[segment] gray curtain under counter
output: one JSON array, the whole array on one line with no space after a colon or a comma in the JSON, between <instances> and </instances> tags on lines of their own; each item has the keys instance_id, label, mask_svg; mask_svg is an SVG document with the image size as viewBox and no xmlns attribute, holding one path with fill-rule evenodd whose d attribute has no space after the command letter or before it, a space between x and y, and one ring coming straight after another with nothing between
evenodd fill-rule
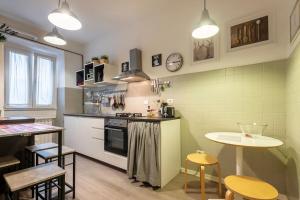
<instances>
[{"instance_id":1,"label":"gray curtain under counter","mask_svg":"<svg viewBox=\"0 0 300 200\"><path fill-rule=\"evenodd\" d=\"M128 127L128 171L127 171L129 178L134 178L139 181L143 182L147 182L153 186L160 186L161 182L160 165L160 131L161 131L159 122L129 122Z\"/></svg>"}]
</instances>

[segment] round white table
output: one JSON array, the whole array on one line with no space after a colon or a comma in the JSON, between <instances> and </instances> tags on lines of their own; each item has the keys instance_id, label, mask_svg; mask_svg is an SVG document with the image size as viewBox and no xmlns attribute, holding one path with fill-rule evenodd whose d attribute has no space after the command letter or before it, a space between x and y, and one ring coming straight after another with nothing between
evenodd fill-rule
<instances>
[{"instance_id":1,"label":"round white table","mask_svg":"<svg viewBox=\"0 0 300 200\"><path fill-rule=\"evenodd\" d=\"M277 139L265 136L257 135L250 135L253 137L246 137L243 133L231 132L213 132L211 133L206 133L205 137L213 141L224 144L228 145L232 145L236 147L236 175L242 175L243 173L242 165L243 163L243 148L245 147L260 148L268 148L282 146L283 142Z\"/></svg>"}]
</instances>

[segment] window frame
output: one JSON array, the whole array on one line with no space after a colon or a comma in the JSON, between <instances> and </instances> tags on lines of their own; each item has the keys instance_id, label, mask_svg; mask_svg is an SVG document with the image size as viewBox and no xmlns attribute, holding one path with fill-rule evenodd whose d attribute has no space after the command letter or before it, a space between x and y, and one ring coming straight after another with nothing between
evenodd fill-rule
<instances>
[{"instance_id":1,"label":"window frame","mask_svg":"<svg viewBox=\"0 0 300 200\"><path fill-rule=\"evenodd\" d=\"M57 78L57 66L56 57L50 54L33 49L31 49L17 45L9 45L5 45L5 53L4 62L5 66L4 69L5 79L4 81L5 85L4 89L5 101L4 108L7 110L57 110L57 85L58 87ZM9 64L9 52L11 51L16 52L21 54L28 55L29 57L29 105L15 105L9 104L9 68L8 70ZM36 65L37 61L37 56L48 59L50 59L53 63L53 92L52 104L48 106L38 105L36 103L36 88L37 80L36 82L37 69Z\"/></svg>"}]
</instances>

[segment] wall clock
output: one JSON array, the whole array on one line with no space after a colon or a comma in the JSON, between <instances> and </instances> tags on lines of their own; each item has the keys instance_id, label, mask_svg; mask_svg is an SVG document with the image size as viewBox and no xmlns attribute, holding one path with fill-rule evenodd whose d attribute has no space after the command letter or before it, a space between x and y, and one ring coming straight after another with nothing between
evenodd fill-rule
<instances>
[{"instance_id":1,"label":"wall clock","mask_svg":"<svg viewBox=\"0 0 300 200\"><path fill-rule=\"evenodd\" d=\"M169 55L166 61L166 66L167 70L171 72L175 72L179 70L183 65L183 58L181 54L179 53L173 53Z\"/></svg>"}]
</instances>

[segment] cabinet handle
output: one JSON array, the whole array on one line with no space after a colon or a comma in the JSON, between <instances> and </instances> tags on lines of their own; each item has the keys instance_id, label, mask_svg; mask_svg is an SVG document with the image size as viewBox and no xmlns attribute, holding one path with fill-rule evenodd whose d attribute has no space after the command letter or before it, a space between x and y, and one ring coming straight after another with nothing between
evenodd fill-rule
<instances>
[{"instance_id":1,"label":"cabinet handle","mask_svg":"<svg viewBox=\"0 0 300 200\"><path fill-rule=\"evenodd\" d=\"M94 127L92 127L93 129L104 130L104 128Z\"/></svg>"},{"instance_id":2,"label":"cabinet handle","mask_svg":"<svg viewBox=\"0 0 300 200\"><path fill-rule=\"evenodd\" d=\"M106 127L105 130L113 130L114 131L123 132L123 130L122 129L110 128Z\"/></svg>"},{"instance_id":3,"label":"cabinet handle","mask_svg":"<svg viewBox=\"0 0 300 200\"><path fill-rule=\"evenodd\" d=\"M101 140L99 141L104 141L104 140L96 137L92 137L92 139Z\"/></svg>"}]
</instances>

